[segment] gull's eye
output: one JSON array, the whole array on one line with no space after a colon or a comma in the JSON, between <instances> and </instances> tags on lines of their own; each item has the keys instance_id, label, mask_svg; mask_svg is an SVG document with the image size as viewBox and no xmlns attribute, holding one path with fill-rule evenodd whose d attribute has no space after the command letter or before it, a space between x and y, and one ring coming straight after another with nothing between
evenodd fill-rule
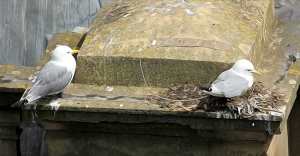
<instances>
[{"instance_id":1,"label":"gull's eye","mask_svg":"<svg viewBox=\"0 0 300 156\"><path fill-rule=\"evenodd\" d=\"M66 52L69 54L71 52Z\"/></svg>"},{"instance_id":2,"label":"gull's eye","mask_svg":"<svg viewBox=\"0 0 300 156\"><path fill-rule=\"evenodd\" d=\"M247 71L253 71L249 69L248 69Z\"/></svg>"}]
</instances>

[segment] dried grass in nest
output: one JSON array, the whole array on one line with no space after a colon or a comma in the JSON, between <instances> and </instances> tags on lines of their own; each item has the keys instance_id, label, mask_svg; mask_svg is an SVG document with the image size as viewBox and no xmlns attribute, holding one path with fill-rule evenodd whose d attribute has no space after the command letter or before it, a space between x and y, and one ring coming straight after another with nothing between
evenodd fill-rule
<instances>
[{"instance_id":1,"label":"dried grass in nest","mask_svg":"<svg viewBox=\"0 0 300 156\"><path fill-rule=\"evenodd\" d=\"M244 117L249 117L257 112L261 112L265 113L268 111L280 112L277 108L277 107L285 104L284 99L284 95L279 93L264 86L260 83L259 82L255 82L252 87L245 92L242 96L238 97L234 97L231 101L227 102L227 106L230 110L235 112L239 115L241 115Z\"/></svg>"},{"instance_id":2,"label":"dried grass in nest","mask_svg":"<svg viewBox=\"0 0 300 156\"><path fill-rule=\"evenodd\" d=\"M202 92L199 88L198 85L192 84L185 84L183 85L177 86L169 88L161 92L157 95L152 95L150 99L158 104L163 108L167 107L173 109L179 110L184 109L189 111L193 110L195 106L197 106L201 99L205 98L207 96L203 96Z\"/></svg>"},{"instance_id":3,"label":"dried grass in nest","mask_svg":"<svg viewBox=\"0 0 300 156\"><path fill-rule=\"evenodd\" d=\"M195 84L185 84L178 86L169 88L161 92L157 95L152 95L149 99L154 102L158 104L163 108L167 107L176 110L182 110L191 111L201 109L208 111L229 111L234 113L238 115L242 115L243 117L247 117L257 112L261 112L272 111L279 112L277 106L284 104L284 96L263 86L260 82L255 82L253 86L246 91L242 96L231 98L233 99L219 98L209 96L205 94L199 89L199 85Z\"/></svg>"}]
</instances>

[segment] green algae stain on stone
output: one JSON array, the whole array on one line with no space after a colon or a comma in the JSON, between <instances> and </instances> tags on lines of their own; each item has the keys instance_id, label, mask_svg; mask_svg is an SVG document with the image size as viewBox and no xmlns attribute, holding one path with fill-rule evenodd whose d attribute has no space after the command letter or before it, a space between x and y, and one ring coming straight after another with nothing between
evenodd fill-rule
<instances>
[{"instance_id":1,"label":"green algae stain on stone","mask_svg":"<svg viewBox=\"0 0 300 156\"><path fill-rule=\"evenodd\" d=\"M134 59L122 57L103 57L99 61L97 57L94 61L105 68L96 69L95 66L84 66L86 67L79 66L78 69L83 68L88 69L85 77L95 83L90 84L104 85L102 84L109 85L134 86L144 86L145 84L143 77L143 73L147 82L146 83L150 86L157 86L162 87L168 85L176 85L184 83L201 83L212 82L216 77L209 75L215 75L209 73L220 73L225 70L231 67L227 64L223 64L221 65L217 63L207 62L203 63L203 64L195 61L185 62L187 61L169 60L145 59ZM78 61L86 61L83 59L79 58ZM77 76L81 76L79 72ZM207 63L210 66L206 66ZM90 65L86 62L85 64ZM202 82L199 80L203 80Z\"/></svg>"}]
</instances>

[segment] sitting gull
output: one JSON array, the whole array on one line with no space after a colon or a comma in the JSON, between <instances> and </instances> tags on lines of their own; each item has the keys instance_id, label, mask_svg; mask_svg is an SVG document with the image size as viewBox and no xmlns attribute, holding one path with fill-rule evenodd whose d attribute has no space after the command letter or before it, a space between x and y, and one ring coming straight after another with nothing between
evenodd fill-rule
<instances>
[{"instance_id":1,"label":"sitting gull","mask_svg":"<svg viewBox=\"0 0 300 156\"><path fill-rule=\"evenodd\" d=\"M41 71L38 75L34 83L25 98L23 98L19 101L11 105L13 107L19 107L20 105L30 103L35 101L45 96L59 93L68 85L69 85L74 75L76 67L76 62L72 54L77 53L78 53L78 50L73 50L69 47L67 46L61 45L56 47L52 54L51 60L47 63L45 65Z\"/></svg>"},{"instance_id":2,"label":"sitting gull","mask_svg":"<svg viewBox=\"0 0 300 156\"><path fill-rule=\"evenodd\" d=\"M257 71L255 70L253 64L249 61L245 59L241 59L236 62L232 67L232 68L221 73L218 77L211 85L211 87L203 91L207 94L217 97L222 97L231 98L236 96L240 96L243 92L252 86L254 81L253 76L253 74L262 75Z\"/></svg>"}]
</instances>

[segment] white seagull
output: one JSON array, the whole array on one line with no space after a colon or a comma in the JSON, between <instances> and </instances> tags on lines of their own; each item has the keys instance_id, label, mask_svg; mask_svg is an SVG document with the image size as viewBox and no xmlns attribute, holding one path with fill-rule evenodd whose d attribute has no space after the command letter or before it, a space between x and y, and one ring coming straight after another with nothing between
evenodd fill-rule
<instances>
[{"instance_id":1,"label":"white seagull","mask_svg":"<svg viewBox=\"0 0 300 156\"><path fill-rule=\"evenodd\" d=\"M236 96L240 96L243 92L252 86L254 81L253 74L262 75L257 71L255 70L253 65L250 61L245 59L241 59L236 62L232 67L232 68L221 73L216 80L212 83L210 88L206 90L203 90L205 93L216 97L222 97L231 98Z\"/></svg>"},{"instance_id":2,"label":"white seagull","mask_svg":"<svg viewBox=\"0 0 300 156\"><path fill-rule=\"evenodd\" d=\"M48 95L56 94L62 91L65 87L69 85L75 73L76 66L76 62L72 54L77 53L78 53L78 50L73 50L69 47L67 46L61 45L56 47L52 54L51 60L47 63L45 65L41 71L38 75L34 83L26 96L19 101L11 105L13 107L19 107L20 105L30 103Z\"/></svg>"}]
</instances>

